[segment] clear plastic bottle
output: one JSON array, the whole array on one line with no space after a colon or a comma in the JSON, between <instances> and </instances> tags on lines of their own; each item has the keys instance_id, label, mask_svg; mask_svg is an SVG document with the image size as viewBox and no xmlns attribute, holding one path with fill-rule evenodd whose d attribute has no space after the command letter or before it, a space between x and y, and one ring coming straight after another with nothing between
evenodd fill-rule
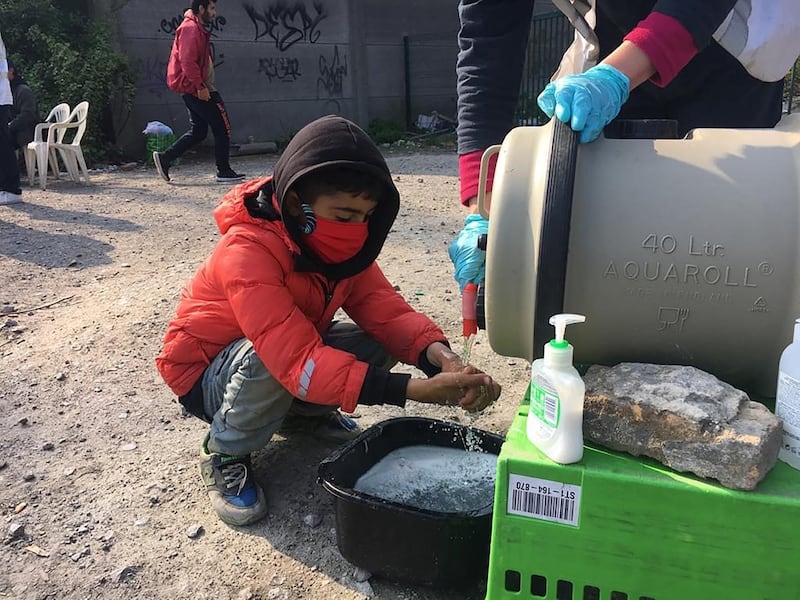
<instances>
[{"instance_id":1,"label":"clear plastic bottle","mask_svg":"<svg viewBox=\"0 0 800 600\"><path fill-rule=\"evenodd\" d=\"M563 464L579 462L583 455L583 432L582 427L585 384L572 363L573 347L563 338L567 324L585 322L585 316L573 314L559 314L550 318L549 323L555 326L556 336L544 347L544 357L533 362L531 371L530 408L527 420L527 436L532 443L554 461Z\"/></svg>"},{"instance_id":2,"label":"clear plastic bottle","mask_svg":"<svg viewBox=\"0 0 800 600\"><path fill-rule=\"evenodd\" d=\"M800 319L796 319L794 327L793 341L783 352L780 359L776 398L776 415L783 420L784 437L778 458L795 468L800 469Z\"/></svg>"}]
</instances>

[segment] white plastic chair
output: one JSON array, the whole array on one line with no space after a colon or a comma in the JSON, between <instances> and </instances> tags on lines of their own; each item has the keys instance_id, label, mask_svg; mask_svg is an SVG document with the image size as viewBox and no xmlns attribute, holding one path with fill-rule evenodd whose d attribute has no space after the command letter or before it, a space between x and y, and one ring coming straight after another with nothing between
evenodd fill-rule
<instances>
[{"instance_id":1,"label":"white plastic chair","mask_svg":"<svg viewBox=\"0 0 800 600\"><path fill-rule=\"evenodd\" d=\"M34 133L34 140L27 145L24 154L30 186L34 186L35 174L38 168L41 189L45 190L47 173L49 165L55 178L59 179L59 168L55 148L49 148L49 141L60 142L64 136L65 130L58 130L55 134L51 134L50 129L54 124L66 122L70 114L70 106L66 103L60 103L52 109L44 122L36 125Z\"/></svg>"},{"instance_id":2,"label":"white plastic chair","mask_svg":"<svg viewBox=\"0 0 800 600\"><path fill-rule=\"evenodd\" d=\"M48 143L49 147L58 151L73 181L79 182L82 175L86 183L89 183L89 176L81 146L81 141L86 129L89 101L82 101L74 108L65 122L51 125L50 132L56 132L56 140ZM68 137L66 132L73 129L77 130L70 142L65 142L63 138ZM58 132L63 132L59 139Z\"/></svg>"}]
</instances>

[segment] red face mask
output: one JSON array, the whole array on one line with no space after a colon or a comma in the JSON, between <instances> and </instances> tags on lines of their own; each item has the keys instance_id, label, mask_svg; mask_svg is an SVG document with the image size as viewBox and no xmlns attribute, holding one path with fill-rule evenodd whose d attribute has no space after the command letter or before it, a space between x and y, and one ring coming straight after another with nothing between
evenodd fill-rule
<instances>
[{"instance_id":1,"label":"red face mask","mask_svg":"<svg viewBox=\"0 0 800 600\"><path fill-rule=\"evenodd\" d=\"M316 226L313 232L305 236L305 242L325 263L332 264L340 263L352 258L363 248L368 236L368 222L360 222L356 223L336 221L319 217L316 217Z\"/></svg>"}]
</instances>

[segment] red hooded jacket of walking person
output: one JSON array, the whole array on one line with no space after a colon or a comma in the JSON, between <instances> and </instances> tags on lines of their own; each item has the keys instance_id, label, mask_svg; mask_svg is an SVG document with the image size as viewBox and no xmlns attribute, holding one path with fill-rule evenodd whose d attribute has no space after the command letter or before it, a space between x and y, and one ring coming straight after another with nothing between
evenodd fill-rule
<instances>
[{"instance_id":1,"label":"red hooded jacket of walking person","mask_svg":"<svg viewBox=\"0 0 800 600\"><path fill-rule=\"evenodd\" d=\"M182 293L175 318L169 323L162 351L156 360L159 372L175 394L181 397L189 392L218 353L235 339L248 338L268 371L294 396L308 402L338 406L351 413L357 404L385 403L404 405L408 375L386 371L358 360L353 354L325 345L320 337L329 327L339 307L398 360L415 365L431 376L440 370L428 362L424 350L436 341L447 343L443 331L428 318L411 308L386 278L375 261L399 210L399 196L383 157L365 133L340 117L325 117L300 131L275 165L274 176L253 180L234 187L221 201L214 214L222 238ZM368 238L361 250L349 260L333 264L322 262L305 245L297 223L283 211L287 191L294 182L320 168L338 165L370 173L381 181L385 190L368 222Z\"/></svg>"},{"instance_id":2,"label":"red hooded jacket of walking person","mask_svg":"<svg viewBox=\"0 0 800 600\"><path fill-rule=\"evenodd\" d=\"M211 59L210 46L210 33L200 21L197 15L193 13L191 9L187 9L182 22L176 31L170 55L167 72L167 85L171 90L181 94L195 94L206 85L205 80Z\"/></svg>"}]
</instances>

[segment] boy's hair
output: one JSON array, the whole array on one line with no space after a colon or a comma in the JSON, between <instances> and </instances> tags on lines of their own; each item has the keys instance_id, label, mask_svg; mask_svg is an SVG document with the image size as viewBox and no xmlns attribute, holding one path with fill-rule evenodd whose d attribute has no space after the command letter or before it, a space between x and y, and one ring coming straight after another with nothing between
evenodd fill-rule
<instances>
[{"instance_id":1,"label":"boy's hair","mask_svg":"<svg viewBox=\"0 0 800 600\"><path fill-rule=\"evenodd\" d=\"M197 14L201 6L207 10L209 2L214 2L216 5L216 0L192 0L191 9L193 13Z\"/></svg>"},{"instance_id":2,"label":"boy's hair","mask_svg":"<svg viewBox=\"0 0 800 600\"><path fill-rule=\"evenodd\" d=\"M361 170L340 166L329 166L320 168L302 177L292 184L292 188L304 202L312 203L319 196L325 194L332 194L343 192L354 195L362 195L376 202L380 202L386 193L386 184L378 177L370 173Z\"/></svg>"}]
</instances>

